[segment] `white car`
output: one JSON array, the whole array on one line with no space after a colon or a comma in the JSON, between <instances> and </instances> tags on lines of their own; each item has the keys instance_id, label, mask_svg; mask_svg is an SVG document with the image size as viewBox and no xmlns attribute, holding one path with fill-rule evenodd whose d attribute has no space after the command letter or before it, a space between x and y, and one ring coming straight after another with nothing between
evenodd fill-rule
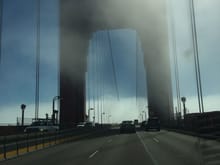
<instances>
[{"instance_id":1,"label":"white car","mask_svg":"<svg viewBox=\"0 0 220 165\"><path fill-rule=\"evenodd\" d=\"M31 126L26 127L24 130L25 133L38 132L54 132L59 130L59 126L53 125L54 124L50 121L46 121L46 120L44 121L36 121L31 124Z\"/></svg>"},{"instance_id":2,"label":"white car","mask_svg":"<svg viewBox=\"0 0 220 165\"><path fill-rule=\"evenodd\" d=\"M94 127L93 123L91 122L81 122L77 124L77 128L89 128Z\"/></svg>"}]
</instances>

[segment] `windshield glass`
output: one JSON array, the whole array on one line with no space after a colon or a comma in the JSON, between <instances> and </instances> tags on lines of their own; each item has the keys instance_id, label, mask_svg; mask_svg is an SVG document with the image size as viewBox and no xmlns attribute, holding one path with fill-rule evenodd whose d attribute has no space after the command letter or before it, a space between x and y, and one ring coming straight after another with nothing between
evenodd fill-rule
<instances>
[{"instance_id":1,"label":"windshield glass","mask_svg":"<svg viewBox=\"0 0 220 165\"><path fill-rule=\"evenodd\" d=\"M181 165L220 164L220 28L220 0L0 0L0 147L0 163L15 163L11 158L18 157L17 164L55 164L97 165L126 164Z\"/></svg>"}]
</instances>

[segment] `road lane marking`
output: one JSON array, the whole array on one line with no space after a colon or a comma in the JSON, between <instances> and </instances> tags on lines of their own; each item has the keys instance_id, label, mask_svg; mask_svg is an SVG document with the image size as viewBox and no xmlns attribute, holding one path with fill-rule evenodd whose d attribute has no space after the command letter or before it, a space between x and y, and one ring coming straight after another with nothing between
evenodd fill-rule
<instances>
[{"instance_id":1,"label":"road lane marking","mask_svg":"<svg viewBox=\"0 0 220 165\"><path fill-rule=\"evenodd\" d=\"M145 150L147 154L148 154L152 161L154 165L158 165L158 162L157 161L153 156L149 150L147 146L144 142L142 138L139 134L140 133L136 133L140 141L144 147Z\"/></svg>"},{"instance_id":2,"label":"road lane marking","mask_svg":"<svg viewBox=\"0 0 220 165\"><path fill-rule=\"evenodd\" d=\"M153 138L154 141L158 143L159 143L159 140L157 138Z\"/></svg>"},{"instance_id":3,"label":"road lane marking","mask_svg":"<svg viewBox=\"0 0 220 165\"><path fill-rule=\"evenodd\" d=\"M89 159L95 156L99 151L98 150L96 151L89 156Z\"/></svg>"}]
</instances>

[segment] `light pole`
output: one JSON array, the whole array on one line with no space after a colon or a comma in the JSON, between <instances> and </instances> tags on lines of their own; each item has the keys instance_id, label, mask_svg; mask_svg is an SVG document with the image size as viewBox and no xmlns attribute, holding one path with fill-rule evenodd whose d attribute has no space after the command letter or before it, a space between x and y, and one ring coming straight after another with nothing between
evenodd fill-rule
<instances>
[{"instance_id":1,"label":"light pole","mask_svg":"<svg viewBox=\"0 0 220 165\"><path fill-rule=\"evenodd\" d=\"M110 125L110 119L111 115L108 115L108 122Z\"/></svg>"},{"instance_id":2,"label":"light pole","mask_svg":"<svg viewBox=\"0 0 220 165\"><path fill-rule=\"evenodd\" d=\"M186 103L186 97L181 97L181 100L183 104L183 106L184 118L185 120L186 111L185 101Z\"/></svg>"},{"instance_id":3,"label":"light pole","mask_svg":"<svg viewBox=\"0 0 220 165\"><path fill-rule=\"evenodd\" d=\"M63 99L59 96L55 96L54 98L53 96L52 109L52 121L54 125L55 123L55 119L56 121L57 124L58 113L58 110L55 110L55 102L56 100L60 100ZM56 118L55 116L56 114Z\"/></svg>"},{"instance_id":4,"label":"light pole","mask_svg":"<svg viewBox=\"0 0 220 165\"><path fill-rule=\"evenodd\" d=\"M22 126L24 126L24 111L26 107L26 105L25 104L21 104L22 116Z\"/></svg>"},{"instance_id":5,"label":"light pole","mask_svg":"<svg viewBox=\"0 0 220 165\"><path fill-rule=\"evenodd\" d=\"M93 108L89 108L88 110L89 120L90 122L90 111L95 109Z\"/></svg>"},{"instance_id":6,"label":"light pole","mask_svg":"<svg viewBox=\"0 0 220 165\"><path fill-rule=\"evenodd\" d=\"M143 112L145 116L145 120L147 120L146 111L141 111Z\"/></svg>"},{"instance_id":7,"label":"light pole","mask_svg":"<svg viewBox=\"0 0 220 165\"><path fill-rule=\"evenodd\" d=\"M104 122L103 117L104 114L105 116L105 112L102 112L101 115L101 126Z\"/></svg>"},{"instance_id":8,"label":"light pole","mask_svg":"<svg viewBox=\"0 0 220 165\"><path fill-rule=\"evenodd\" d=\"M140 113L140 117L142 122L143 122L143 113Z\"/></svg>"}]
</instances>

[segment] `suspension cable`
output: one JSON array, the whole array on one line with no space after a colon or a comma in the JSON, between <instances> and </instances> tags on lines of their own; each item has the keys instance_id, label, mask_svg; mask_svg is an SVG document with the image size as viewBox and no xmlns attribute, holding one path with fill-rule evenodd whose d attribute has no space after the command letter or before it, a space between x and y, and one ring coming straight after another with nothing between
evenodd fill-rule
<instances>
[{"instance_id":1,"label":"suspension cable","mask_svg":"<svg viewBox=\"0 0 220 165\"><path fill-rule=\"evenodd\" d=\"M138 99L139 101L137 94L138 96L138 36L136 31L136 106L138 103Z\"/></svg>"},{"instance_id":2,"label":"suspension cable","mask_svg":"<svg viewBox=\"0 0 220 165\"><path fill-rule=\"evenodd\" d=\"M204 112L203 99L202 89L201 80L200 66L199 61L198 49L197 36L196 26L195 19L195 14L194 1L192 0L190 0L190 12L192 33L193 44L194 58L195 67L196 77L196 81L198 96L199 110L201 114L202 111L202 113Z\"/></svg>"},{"instance_id":3,"label":"suspension cable","mask_svg":"<svg viewBox=\"0 0 220 165\"><path fill-rule=\"evenodd\" d=\"M40 73L40 0L35 0L37 1L36 14L36 21L37 25L36 34L36 79L35 96L35 119L38 119L39 111L39 89L40 81L39 83Z\"/></svg>"},{"instance_id":4,"label":"suspension cable","mask_svg":"<svg viewBox=\"0 0 220 165\"><path fill-rule=\"evenodd\" d=\"M98 38L99 40L98 35L98 33L96 33L95 38L95 48L96 52L95 50L96 54L95 52L96 60L96 85L97 89L96 87L97 96L96 94L97 98L96 96L97 106L97 121L99 124L100 110L100 101L99 97L101 96L99 96L100 92L99 94L100 90L100 86L99 88L100 84L98 83L100 83L99 76L100 67L99 69L100 65L99 67L99 49L100 51L99 46Z\"/></svg>"},{"instance_id":5,"label":"suspension cable","mask_svg":"<svg viewBox=\"0 0 220 165\"><path fill-rule=\"evenodd\" d=\"M176 42L175 27L173 14L172 9L173 7L171 3L170 2L170 6L172 6L172 8L170 8L171 14L171 27L172 35L173 51L174 65L175 83L176 87L177 107L177 111L180 112L181 112L181 106L180 91L179 73L178 59L177 56Z\"/></svg>"},{"instance_id":6,"label":"suspension cable","mask_svg":"<svg viewBox=\"0 0 220 165\"><path fill-rule=\"evenodd\" d=\"M2 36L3 22L3 0L0 0L0 66L2 62Z\"/></svg>"},{"instance_id":7,"label":"suspension cable","mask_svg":"<svg viewBox=\"0 0 220 165\"><path fill-rule=\"evenodd\" d=\"M107 34L108 38L109 48L111 60L112 65L113 69L114 81L117 94L117 98L119 101L119 92L118 88L117 79L116 70L114 61L112 49L112 43L110 35L110 31L108 29Z\"/></svg>"}]
</instances>

